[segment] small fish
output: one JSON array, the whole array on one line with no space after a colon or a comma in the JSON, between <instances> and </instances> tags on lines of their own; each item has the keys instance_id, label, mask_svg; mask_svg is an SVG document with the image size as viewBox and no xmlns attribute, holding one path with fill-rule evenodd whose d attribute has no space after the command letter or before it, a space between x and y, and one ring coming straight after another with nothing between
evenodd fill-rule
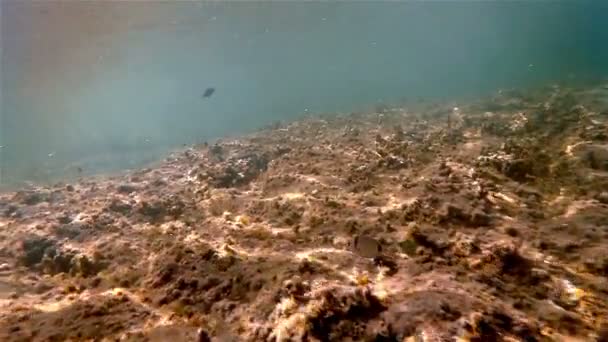
<instances>
[{"instance_id":1,"label":"small fish","mask_svg":"<svg viewBox=\"0 0 608 342\"><path fill-rule=\"evenodd\" d=\"M211 337L210 339L209 335L204 329L200 328L197 332L197 342L211 342Z\"/></svg>"},{"instance_id":2,"label":"small fish","mask_svg":"<svg viewBox=\"0 0 608 342\"><path fill-rule=\"evenodd\" d=\"M206 89L202 96L203 98L207 98L211 97L214 93L215 92L215 88L211 87Z\"/></svg>"},{"instance_id":3,"label":"small fish","mask_svg":"<svg viewBox=\"0 0 608 342\"><path fill-rule=\"evenodd\" d=\"M354 238L353 245L355 252L360 255L366 258L374 258L381 254L382 248L381 244L376 240L370 237L363 235L359 235Z\"/></svg>"}]
</instances>

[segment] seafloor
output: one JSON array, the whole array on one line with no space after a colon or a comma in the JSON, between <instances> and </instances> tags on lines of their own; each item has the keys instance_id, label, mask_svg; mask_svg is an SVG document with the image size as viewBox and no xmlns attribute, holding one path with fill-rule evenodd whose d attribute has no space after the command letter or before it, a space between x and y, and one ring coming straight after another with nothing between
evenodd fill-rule
<instances>
[{"instance_id":1,"label":"seafloor","mask_svg":"<svg viewBox=\"0 0 608 342\"><path fill-rule=\"evenodd\" d=\"M406 108L378 108L377 112L310 118L275 126L235 140L223 140L208 146L196 146L175 154L159 166L112 177L82 179L76 182L1 194L0 199L0 341L124 340L145 341L608 341L608 85L577 87L554 86L524 91L510 90L465 105L417 103Z\"/></svg>"}]
</instances>

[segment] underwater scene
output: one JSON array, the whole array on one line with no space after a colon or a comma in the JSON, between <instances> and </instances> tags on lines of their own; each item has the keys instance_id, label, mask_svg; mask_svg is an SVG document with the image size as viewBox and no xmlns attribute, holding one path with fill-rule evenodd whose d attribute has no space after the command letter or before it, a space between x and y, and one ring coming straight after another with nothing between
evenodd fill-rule
<instances>
[{"instance_id":1,"label":"underwater scene","mask_svg":"<svg viewBox=\"0 0 608 342\"><path fill-rule=\"evenodd\" d=\"M312 1L0 0L0 341L358 341L608 341L608 1Z\"/></svg>"}]
</instances>

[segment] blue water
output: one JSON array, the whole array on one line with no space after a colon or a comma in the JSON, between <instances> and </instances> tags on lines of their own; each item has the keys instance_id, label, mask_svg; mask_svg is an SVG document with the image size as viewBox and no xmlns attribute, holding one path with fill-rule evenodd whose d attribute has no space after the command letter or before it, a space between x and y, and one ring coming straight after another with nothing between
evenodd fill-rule
<instances>
[{"instance_id":1,"label":"blue water","mask_svg":"<svg viewBox=\"0 0 608 342\"><path fill-rule=\"evenodd\" d=\"M28 1L1 1L1 109L0 150L3 182L49 177L46 170L89 161L88 168L102 170L104 165L122 168L142 160L154 159L173 146L253 130L276 120L287 120L303 113L344 112L369 108L379 103L400 104L415 100L477 97L507 87L529 87L550 82L605 77L608 73L608 5L603 2L566 1L486 2L443 1L439 2L225 2L221 3L169 2L67 2L62 5L49 1L44 10ZM41 28L39 21L57 11L83 13L88 9L106 21L84 20L75 14ZM207 87L217 88L210 98L201 97ZM35 70L41 70L45 81L38 82Z\"/></svg>"}]
</instances>

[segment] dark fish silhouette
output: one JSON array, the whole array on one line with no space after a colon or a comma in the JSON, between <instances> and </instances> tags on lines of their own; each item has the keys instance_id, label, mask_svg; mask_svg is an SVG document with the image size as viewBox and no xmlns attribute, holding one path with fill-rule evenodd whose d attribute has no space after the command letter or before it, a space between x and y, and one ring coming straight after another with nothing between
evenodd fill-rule
<instances>
[{"instance_id":1,"label":"dark fish silhouette","mask_svg":"<svg viewBox=\"0 0 608 342\"><path fill-rule=\"evenodd\" d=\"M203 94L202 96L203 98L207 98L211 97L214 93L215 92L215 88L207 88Z\"/></svg>"}]
</instances>

